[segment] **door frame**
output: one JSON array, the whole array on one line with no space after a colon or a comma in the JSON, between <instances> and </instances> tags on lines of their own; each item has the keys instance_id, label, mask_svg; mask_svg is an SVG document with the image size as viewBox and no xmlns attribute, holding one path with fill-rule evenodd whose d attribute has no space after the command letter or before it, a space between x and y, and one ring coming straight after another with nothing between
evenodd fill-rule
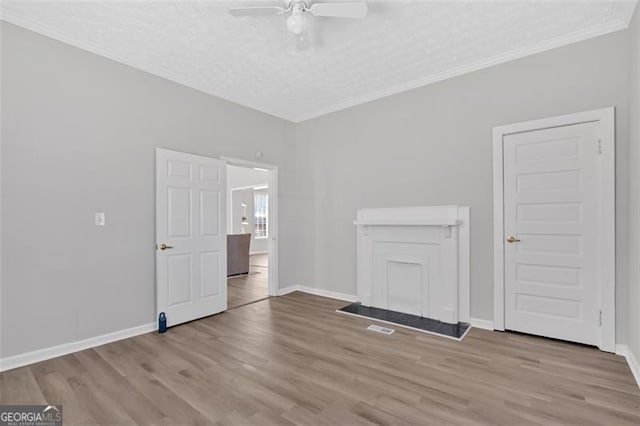
<instances>
[{"instance_id":1,"label":"door frame","mask_svg":"<svg viewBox=\"0 0 640 426\"><path fill-rule=\"evenodd\" d=\"M268 193L269 197L268 202L268 222L267 224L269 237L268 244L268 296L277 296L279 283L278 278L278 232L279 228L278 223L278 166L271 164L227 157L220 157L220 159L226 161L228 165L252 168L259 168L268 171Z\"/></svg>"},{"instance_id":2,"label":"door frame","mask_svg":"<svg viewBox=\"0 0 640 426\"><path fill-rule=\"evenodd\" d=\"M598 255L600 263L598 282L600 287L599 298L601 313L600 337L598 346L602 351L615 352L615 179L615 107L601 109L500 126L493 128L493 208L494 230L494 329L504 331L505 316L504 237L504 170L503 141L505 136L512 134L592 122L600 122L600 142L598 146L602 159L600 163L602 177L598 188L599 204L598 221L599 231L598 236L599 240Z\"/></svg>"}]
</instances>

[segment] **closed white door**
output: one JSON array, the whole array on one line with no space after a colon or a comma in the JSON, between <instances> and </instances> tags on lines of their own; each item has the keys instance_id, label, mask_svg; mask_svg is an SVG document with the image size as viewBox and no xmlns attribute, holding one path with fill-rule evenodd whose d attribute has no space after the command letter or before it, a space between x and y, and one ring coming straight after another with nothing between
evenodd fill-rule
<instances>
[{"instance_id":1,"label":"closed white door","mask_svg":"<svg viewBox=\"0 0 640 426\"><path fill-rule=\"evenodd\" d=\"M226 163L220 160L161 149L156 150L156 221L157 313L166 312L167 325L171 326L224 311L227 307L226 268Z\"/></svg>"},{"instance_id":2,"label":"closed white door","mask_svg":"<svg viewBox=\"0 0 640 426\"><path fill-rule=\"evenodd\" d=\"M504 169L505 325L506 329L588 344L597 345L599 341L600 293L598 251L598 208L601 178L599 137L600 122L592 122L507 135L503 141Z\"/></svg>"}]
</instances>

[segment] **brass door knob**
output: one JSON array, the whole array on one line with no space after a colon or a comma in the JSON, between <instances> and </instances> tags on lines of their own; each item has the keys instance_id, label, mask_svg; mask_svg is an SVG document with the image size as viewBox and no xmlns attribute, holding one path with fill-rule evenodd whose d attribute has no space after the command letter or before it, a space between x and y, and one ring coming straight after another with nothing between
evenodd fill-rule
<instances>
[{"instance_id":1,"label":"brass door knob","mask_svg":"<svg viewBox=\"0 0 640 426\"><path fill-rule=\"evenodd\" d=\"M513 236L509 236L506 240L509 244L510 243L520 242L521 240L518 239Z\"/></svg>"},{"instance_id":2,"label":"brass door knob","mask_svg":"<svg viewBox=\"0 0 640 426\"><path fill-rule=\"evenodd\" d=\"M164 250L173 248L173 246L170 246L164 243L163 243L158 246L155 246L161 250Z\"/></svg>"}]
</instances>

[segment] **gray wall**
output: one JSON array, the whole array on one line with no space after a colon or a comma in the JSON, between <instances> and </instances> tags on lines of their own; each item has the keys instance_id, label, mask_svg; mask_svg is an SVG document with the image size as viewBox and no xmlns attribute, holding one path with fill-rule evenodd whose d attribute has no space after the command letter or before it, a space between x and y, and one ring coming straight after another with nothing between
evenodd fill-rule
<instances>
[{"instance_id":1,"label":"gray wall","mask_svg":"<svg viewBox=\"0 0 640 426\"><path fill-rule=\"evenodd\" d=\"M630 65L629 69L630 87L630 153L629 157L630 167L630 205L629 220L630 224L629 241L629 278L630 288L628 302L628 344L635 356L636 360L640 360L640 6L637 6L630 28Z\"/></svg>"},{"instance_id":2,"label":"gray wall","mask_svg":"<svg viewBox=\"0 0 640 426\"><path fill-rule=\"evenodd\" d=\"M232 190L229 205L231 208L231 226L228 230L228 233L238 234L243 233L251 233L250 254L263 253L268 252L268 238L255 238L254 231L255 227L254 208L254 192L268 193L268 189L256 191L251 188L247 189L240 189ZM246 204L246 216L248 224L243 227L242 222L243 211L242 204Z\"/></svg>"},{"instance_id":3,"label":"gray wall","mask_svg":"<svg viewBox=\"0 0 640 426\"><path fill-rule=\"evenodd\" d=\"M252 231L254 222L252 213L253 211L253 189L237 189L232 191L231 199L232 213L232 226L229 232L234 234L249 233ZM246 217L249 224L244 226L244 230L242 223L243 209L241 204L246 204Z\"/></svg>"},{"instance_id":4,"label":"gray wall","mask_svg":"<svg viewBox=\"0 0 640 426\"><path fill-rule=\"evenodd\" d=\"M343 293L356 294L356 233L352 223L357 208L455 204L471 206L471 308L473 317L488 319L493 318L492 197L492 126L611 106L616 106L617 151L618 159L618 230L619 322L619 334L624 337L627 289L625 256L626 240L627 158L629 149L628 122L628 32L624 31L556 49L369 103L302 123L296 127L298 147L298 161L312 164L306 177L316 196L306 204L303 214L311 225L299 232L308 235L301 250L308 254L300 262L298 273L302 284Z\"/></svg>"},{"instance_id":5,"label":"gray wall","mask_svg":"<svg viewBox=\"0 0 640 426\"><path fill-rule=\"evenodd\" d=\"M292 257L296 250L291 227L295 202L295 150L290 123L207 95L2 22L1 26L2 46L2 247L2 260L1 353L2 357L87 338L152 322L155 315L154 189L155 147L160 147L204 155L252 159L257 150L265 152L263 161L280 165L281 214L280 277L283 286L295 284ZM93 212L106 212L107 227L99 228L93 225Z\"/></svg>"}]
</instances>

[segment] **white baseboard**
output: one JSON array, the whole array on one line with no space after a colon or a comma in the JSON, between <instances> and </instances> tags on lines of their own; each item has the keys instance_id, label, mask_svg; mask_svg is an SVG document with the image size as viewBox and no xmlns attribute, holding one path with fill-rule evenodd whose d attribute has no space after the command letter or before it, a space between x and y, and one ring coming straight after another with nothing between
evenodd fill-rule
<instances>
[{"instance_id":1,"label":"white baseboard","mask_svg":"<svg viewBox=\"0 0 640 426\"><path fill-rule=\"evenodd\" d=\"M319 296L351 302L357 301L357 297L354 295L330 291L306 286L302 285L295 285L287 287L278 290L278 296L282 296L293 292L298 291Z\"/></svg>"},{"instance_id":2,"label":"white baseboard","mask_svg":"<svg viewBox=\"0 0 640 426\"><path fill-rule=\"evenodd\" d=\"M638 386L640 387L640 365L637 359L633 353L627 345L618 344L616 347L616 354L620 355L625 357L632 373Z\"/></svg>"},{"instance_id":3,"label":"white baseboard","mask_svg":"<svg viewBox=\"0 0 640 426\"><path fill-rule=\"evenodd\" d=\"M283 296L290 293L297 291L299 286L295 285L287 287L280 289L278 289L277 294L277 296Z\"/></svg>"},{"instance_id":4,"label":"white baseboard","mask_svg":"<svg viewBox=\"0 0 640 426\"><path fill-rule=\"evenodd\" d=\"M37 350L4 358L0 359L0 371L5 371L68 354L99 346L109 343L128 338L147 333L156 330L156 322L142 325L86 339Z\"/></svg>"},{"instance_id":5,"label":"white baseboard","mask_svg":"<svg viewBox=\"0 0 640 426\"><path fill-rule=\"evenodd\" d=\"M470 320L472 327L493 331L494 329L494 325L493 321L476 318L471 317Z\"/></svg>"},{"instance_id":6,"label":"white baseboard","mask_svg":"<svg viewBox=\"0 0 640 426\"><path fill-rule=\"evenodd\" d=\"M297 290L306 293L324 297L352 302L357 301L357 296L343 293L336 292L315 288L304 286L299 286Z\"/></svg>"}]
</instances>

